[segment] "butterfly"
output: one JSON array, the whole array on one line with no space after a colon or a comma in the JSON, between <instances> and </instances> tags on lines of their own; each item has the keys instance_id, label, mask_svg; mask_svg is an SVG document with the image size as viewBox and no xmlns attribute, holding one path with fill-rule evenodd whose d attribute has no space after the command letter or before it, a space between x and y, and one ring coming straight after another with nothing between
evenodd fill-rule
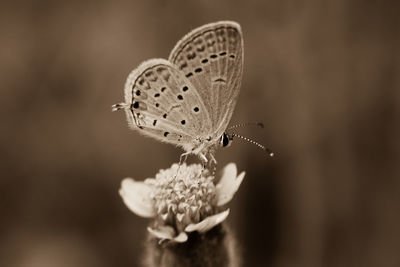
<instances>
[{"instance_id":1,"label":"butterfly","mask_svg":"<svg viewBox=\"0 0 400 267\"><path fill-rule=\"evenodd\" d=\"M231 21L222 21L204 25L191 31L178 42L170 54L168 60L162 59L150 59L141 64L129 74L125 86L125 102L113 106L113 110L124 109L131 128L137 130L143 135L151 137L157 140L179 146L186 152L180 157L192 154L198 155L205 163L211 160L216 163L213 153L219 147L229 146L234 136L227 134L226 130L232 116L239 94L242 79L244 54L242 30L239 24Z\"/></svg>"}]
</instances>

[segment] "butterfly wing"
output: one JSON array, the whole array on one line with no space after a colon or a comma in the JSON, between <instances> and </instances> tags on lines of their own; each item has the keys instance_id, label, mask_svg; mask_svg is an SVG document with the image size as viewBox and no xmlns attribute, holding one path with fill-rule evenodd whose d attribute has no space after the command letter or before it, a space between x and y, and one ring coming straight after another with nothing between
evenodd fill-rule
<instances>
[{"instance_id":1,"label":"butterfly wing","mask_svg":"<svg viewBox=\"0 0 400 267\"><path fill-rule=\"evenodd\" d=\"M184 37L177 44L170 54L169 61L173 63L179 68L198 91L208 111L213 126L206 131L203 135L212 134L218 138L225 130L232 116L240 90L243 68L243 40L240 25L234 22L226 21L207 24L192 31Z\"/></svg>"},{"instance_id":2,"label":"butterfly wing","mask_svg":"<svg viewBox=\"0 0 400 267\"><path fill-rule=\"evenodd\" d=\"M201 99L191 82L184 75L184 74L168 61L163 59L152 59L143 63L136 69L131 72L127 79L125 86L125 109L129 125L134 129L147 136L152 137L160 141L182 146L186 150L193 147L199 132L203 132L210 128L211 124L208 112Z\"/></svg>"}]
</instances>

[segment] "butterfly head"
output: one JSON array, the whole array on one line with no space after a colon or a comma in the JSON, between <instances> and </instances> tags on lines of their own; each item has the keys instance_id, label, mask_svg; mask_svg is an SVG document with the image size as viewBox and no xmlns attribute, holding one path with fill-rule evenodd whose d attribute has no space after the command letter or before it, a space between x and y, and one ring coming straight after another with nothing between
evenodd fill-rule
<instances>
[{"instance_id":1,"label":"butterfly head","mask_svg":"<svg viewBox=\"0 0 400 267\"><path fill-rule=\"evenodd\" d=\"M224 132L220 138L219 145L222 147L226 147L230 146L234 138L237 137L248 142L253 144L266 151L269 156L272 157L274 156L274 153L264 146L246 137L240 135L236 133L231 133L231 134ZM233 126L229 127L228 130L230 130L238 127L252 125L256 125L262 128L263 128L263 124L261 123L243 123L245 124L240 124Z\"/></svg>"}]
</instances>

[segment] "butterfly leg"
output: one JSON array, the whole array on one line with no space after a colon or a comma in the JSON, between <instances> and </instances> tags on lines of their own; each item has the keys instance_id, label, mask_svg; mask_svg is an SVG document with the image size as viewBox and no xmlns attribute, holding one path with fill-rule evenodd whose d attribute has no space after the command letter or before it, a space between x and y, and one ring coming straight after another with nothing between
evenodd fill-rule
<instances>
[{"instance_id":1,"label":"butterfly leg","mask_svg":"<svg viewBox=\"0 0 400 267\"><path fill-rule=\"evenodd\" d=\"M201 152L200 151L199 156L202 161L202 170L201 174L203 175L205 171L209 171L209 169L208 168L211 161L209 161L205 155Z\"/></svg>"},{"instance_id":2,"label":"butterfly leg","mask_svg":"<svg viewBox=\"0 0 400 267\"><path fill-rule=\"evenodd\" d=\"M201 152L199 154L200 159L203 161L203 165L207 164L208 162L208 160L206 156Z\"/></svg>"},{"instance_id":3,"label":"butterfly leg","mask_svg":"<svg viewBox=\"0 0 400 267\"><path fill-rule=\"evenodd\" d=\"M186 153L182 153L180 156L179 164L178 167L175 177L176 179L176 177L179 172L181 165L186 162L188 155L192 153L190 152L184 152Z\"/></svg>"},{"instance_id":4,"label":"butterfly leg","mask_svg":"<svg viewBox=\"0 0 400 267\"><path fill-rule=\"evenodd\" d=\"M214 176L216 172L217 166L217 162L213 154L211 153L209 153L210 157L210 162L209 167L211 171L212 168L212 175Z\"/></svg>"},{"instance_id":5,"label":"butterfly leg","mask_svg":"<svg viewBox=\"0 0 400 267\"><path fill-rule=\"evenodd\" d=\"M216 166L217 164L217 162L213 154L211 153L209 153L211 160L211 162L215 164Z\"/></svg>"},{"instance_id":6,"label":"butterfly leg","mask_svg":"<svg viewBox=\"0 0 400 267\"><path fill-rule=\"evenodd\" d=\"M201 152L200 151L199 156L202 161L202 167L203 167L202 172L202 174L204 170L207 169L207 165L209 162L206 156Z\"/></svg>"},{"instance_id":7,"label":"butterfly leg","mask_svg":"<svg viewBox=\"0 0 400 267\"><path fill-rule=\"evenodd\" d=\"M180 156L179 165L180 167L182 163L186 162L188 155L192 152L186 152L184 154L183 152Z\"/></svg>"}]
</instances>

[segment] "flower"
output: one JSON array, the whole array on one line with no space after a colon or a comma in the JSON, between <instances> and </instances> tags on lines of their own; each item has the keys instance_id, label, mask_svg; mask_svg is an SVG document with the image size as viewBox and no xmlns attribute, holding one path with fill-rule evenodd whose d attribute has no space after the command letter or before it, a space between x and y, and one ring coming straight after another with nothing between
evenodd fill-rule
<instances>
[{"instance_id":1,"label":"flower","mask_svg":"<svg viewBox=\"0 0 400 267\"><path fill-rule=\"evenodd\" d=\"M160 242L167 240L178 242L185 242L188 238L187 233L195 231L202 233L206 232L226 219L229 214L229 208L221 212L221 207L230 201L238 189L245 175L244 171L237 176L237 169L235 163L230 163L224 168L222 176L217 185L214 185L214 176L208 175L200 164L195 164L187 165L184 163L180 165L174 164L168 169L160 170L155 178L148 178L144 182L136 181L131 178L126 178L122 181L120 190L119 192L124 202L130 210L141 217L154 218L154 226L146 228L152 235L160 239Z\"/></svg>"}]
</instances>

